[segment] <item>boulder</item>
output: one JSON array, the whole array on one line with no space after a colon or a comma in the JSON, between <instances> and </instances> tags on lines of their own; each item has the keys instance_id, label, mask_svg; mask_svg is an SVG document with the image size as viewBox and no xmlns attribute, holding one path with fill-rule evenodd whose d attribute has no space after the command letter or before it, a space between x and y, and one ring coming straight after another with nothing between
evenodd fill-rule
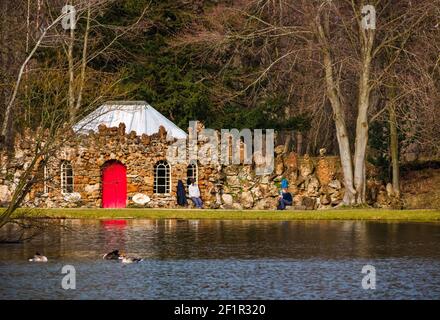
<instances>
[{"instance_id":1,"label":"boulder","mask_svg":"<svg viewBox=\"0 0 440 320\"><path fill-rule=\"evenodd\" d=\"M390 206L390 201L385 190L380 190L377 196L376 206L377 204L377 206L382 208L386 208Z\"/></svg>"},{"instance_id":2,"label":"boulder","mask_svg":"<svg viewBox=\"0 0 440 320\"><path fill-rule=\"evenodd\" d=\"M227 176L234 176L238 175L239 171L239 166L235 165L229 165L224 167L223 171L226 175Z\"/></svg>"},{"instance_id":3,"label":"boulder","mask_svg":"<svg viewBox=\"0 0 440 320\"><path fill-rule=\"evenodd\" d=\"M307 177L312 174L314 169L314 165L312 160L307 153L302 160L299 166L299 171L301 176L306 177Z\"/></svg>"},{"instance_id":4,"label":"boulder","mask_svg":"<svg viewBox=\"0 0 440 320\"><path fill-rule=\"evenodd\" d=\"M329 160L323 157L321 157L318 161L316 167L316 175L321 185L327 185L333 180L335 173L335 169L332 164Z\"/></svg>"},{"instance_id":5,"label":"boulder","mask_svg":"<svg viewBox=\"0 0 440 320\"><path fill-rule=\"evenodd\" d=\"M254 162L256 167L260 168L264 168L266 165L266 157L260 152L262 151L255 151L253 156Z\"/></svg>"},{"instance_id":6,"label":"boulder","mask_svg":"<svg viewBox=\"0 0 440 320\"><path fill-rule=\"evenodd\" d=\"M63 198L64 198L65 201L72 203L79 202L81 200L81 196L80 193L76 192L73 193L65 194Z\"/></svg>"},{"instance_id":7,"label":"boulder","mask_svg":"<svg viewBox=\"0 0 440 320\"><path fill-rule=\"evenodd\" d=\"M380 183L379 183L372 179L368 179L370 180L367 180L367 198L371 204L374 204L376 202L378 193L380 188Z\"/></svg>"},{"instance_id":8,"label":"boulder","mask_svg":"<svg viewBox=\"0 0 440 320\"><path fill-rule=\"evenodd\" d=\"M166 139L167 133L166 128L161 125L159 128L158 134L159 132L159 137L161 140Z\"/></svg>"},{"instance_id":9,"label":"boulder","mask_svg":"<svg viewBox=\"0 0 440 320\"><path fill-rule=\"evenodd\" d=\"M338 191L336 190L338 189L332 188L327 186L325 189L325 192L322 192L328 194L332 194Z\"/></svg>"},{"instance_id":10,"label":"boulder","mask_svg":"<svg viewBox=\"0 0 440 320\"><path fill-rule=\"evenodd\" d=\"M337 205L341 203L342 201L343 196L342 193L341 193L337 191L338 192L335 192L331 194L330 193L330 198L332 205Z\"/></svg>"},{"instance_id":11,"label":"boulder","mask_svg":"<svg viewBox=\"0 0 440 320\"><path fill-rule=\"evenodd\" d=\"M291 170L293 169L288 169L286 173L285 174L286 178L288 179L289 183L290 186L295 185L298 178L297 169Z\"/></svg>"},{"instance_id":12,"label":"boulder","mask_svg":"<svg viewBox=\"0 0 440 320\"><path fill-rule=\"evenodd\" d=\"M386 188L386 192L388 197L393 197L395 193L394 194L394 190L393 187L391 183L387 183Z\"/></svg>"},{"instance_id":13,"label":"boulder","mask_svg":"<svg viewBox=\"0 0 440 320\"><path fill-rule=\"evenodd\" d=\"M137 192L138 190L138 186L134 184L130 183L128 183L127 186L127 192L130 193Z\"/></svg>"},{"instance_id":14,"label":"boulder","mask_svg":"<svg viewBox=\"0 0 440 320\"><path fill-rule=\"evenodd\" d=\"M150 143L151 139L150 136L149 136L146 134L142 134L141 139L142 143L145 145L151 144Z\"/></svg>"},{"instance_id":15,"label":"boulder","mask_svg":"<svg viewBox=\"0 0 440 320\"><path fill-rule=\"evenodd\" d=\"M305 182L305 178L302 176L298 176L295 182L295 184L298 188L299 187Z\"/></svg>"},{"instance_id":16,"label":"boulder","mask_svg":"<svg viewBox=\"0 0 440 320\"><path fill-rule=\"evenodd\" d=\"M240 203L245 209L249 209L253 207L254 203L254 200L251 192L249 191L245 191L247 192L242 192L240 198Z\"/></svg>"},{"instance_id":17,"label":"boulder","mask_svg":"<svg viewBox=\"0 0 440 320\"><path fill-rule=\"evenodd\" d=\"M268 194L269 196L276 197L279 195L279 191L277 187L274 185L270 185L269 187Z\"/></svg>"},{"instance_id":18,"label":"boulder","mask_svg":"<svg viewBox=\"0 0 440 320\"><path fill-rule=\"evenodd\" d=\"M231 187L235 187L237 188L241 187L241 184L239 179L237 175L233 175L235 176L227 176L226 180L226 184Z\"/></svg>"},{"instance_id":19,"label":"boulder","mask_svg":"<svg viewBox=\"0 0 440 320\"><path fill-rule=\"evenodd\" d=\"M316 207L316 199L311 197L304 197L302 200L302 205L305 206L306 210L314 210Z\"/></svg>"},{"instance_id":20,"label":"boulder","mask_svg":"<svg viewBox=\"0 0 440 320\"><path fill-rule=\"evenodd\" d=\"M118 134L122 136L126 136L125 135L126 128L125 123L121 122L120 124L119 122L118 130Z\"/></svg>"},{"instance_id":21,"label":"boulder","mask_svg":"<svg viewBox=\"0 0 440 320\"><path fill-rule=\"evenodd\" d=\"M255 204L254 209L257 210L275 209L277 205L277 198L273 197L269 197L269 198L262 199Z\"/></svg>"},{"instance_id":22,"label":"boulder","mask_svg":"<svg viewBox=\"0 0 440 320\"><path fill-rule=\"evenodd\" d=\"M248 165L244 165L241 169L238 174L239 179L244 180L252 180L254 172L253 171L252 166Z\"/></svg>"},{"instance_id":23,"label":"boulder","mask_svg":"<svg viewBox=\"0 0 440 320\"><path fill-rule=\"evenodd\" d=\"M298 166L298 161L296 153L292 152L290 152L284 159L284 165L289 172L292 172L297 170Z\"/></svg>"},{"instance_id":24,"label":"boulder","mask_svg":"<svg viewBox=\"0 0 440 320\"><path fill-rule=\"evenodd\" d=\"M86 193L92 193L99 190L100 188L100 187L99 183L95 183L97 184L90 185L86 185L84 189Z\"/></svg>"},{"instance_id":25,"label":"boulder","mask_svg":"<svg viewBox=\"0 0 440 320\"><path fill-rule=\"evenodd\" d=\"M277 157L275 160L275 174L278 176L283 174L284 170L284 163L282 157Z\"/></svg>"},{"instance_id":26,"label":"boulder","mask_svg":"<svg viewBox=\"0 0 440 320\"><path fill-rule=\"evenodd\" d=\"M302 205L303 196L301 195L295 194L297 195L294 195L293 199L293 203L295 206L299 206Z\"/></svg>"},{"instance_id":27,"label":"boulder","mask_svg":"<svg viewBox=\"0 0 440 320\"><path fill-rule=\"evenodd\" d=\"M263 197L267 195L269 192L269 188L270 188L268 184L259 184L258 188L261 193Z\"/></svg>"},{"instance_id":28,"label":"boulder","mask_svg":"<svg viewBox=\"0 0 440 320\"><path fill-rule=\"evenodd\" d=\"M329 205L331 202L331 198L329 194L324 194L322 195L321 195L320 199L320 203L323 205Z\"/></svg>"},{"instance_id":29,"label":"boulder","mask_svg":"<svg viewBox=\"0 0 440 320\"><path fill-rule=\"evenodd\" d=\"M316 177L312 177L309 181L307 185L307 194L309 195L313 195L313 196L317 195L317 194L319 187L319 182L317 178Z\"/></svg>"},{"instance_id":30,"label":"boulder","mask_svg":"<svg viewBox=\"0 0 440 320\"><path fill-rule=\"evenodd\" d=\"M150 198L146 195L141 193L136 193L132 198L133 202L140 205L144 205L149 202L150 202Z\"/></svg>"},{"instance_id":31,"label":"boulder","mask_svg":"<svg viewBox=\"0 0 440 320\"><path fill-rule=\"evenodd\" d=\"M12 194L11 193L8 187L9 186L4 185L0 185L0 203L5 202L9 202L11 199Z\"/></svg>"},{"instance_id":32,"label":"boulder","mask_svg":"<svg viewBox=\"0 0 440 320\"><path fill-rule=\"evenodd\" d=\"M339 180L335 179L335 180L330 181L328 184L329 187L334 189L339 190L342 188L341 183Z\"/></svg>"},{"instance_id":33,"label":"boulder","mask_svg":"<svg viewBox=\"0 0 440 320\"><path fill-rule=\"evenodd\" d=\"M284 145L278 145L274 150L276 155L282 155L280 154L284 153L284 149L285 149Z\"/></svg>"},{"instance_id":34,"label":"boulder","mask_svg":"<svg viewBox=\"0 0 440 320\"><path fill-rule=\"evenodd\" d=\"M254 199L259 199L263 198L263 194L259 186L257 186L253 188L252 187L251 191L253 195Z\"/></svg>"},{"instance_id":35,"label":"boulder","mask_svg":"<svg viewBox=\"0 0 440 320\"><path fill-rule=\"evenodd\" d=\"M221 197L224 204L227 205L231 206L233 203L233 199L232 195L228 194L223 194Z\"/></svg>"}]
</instances>

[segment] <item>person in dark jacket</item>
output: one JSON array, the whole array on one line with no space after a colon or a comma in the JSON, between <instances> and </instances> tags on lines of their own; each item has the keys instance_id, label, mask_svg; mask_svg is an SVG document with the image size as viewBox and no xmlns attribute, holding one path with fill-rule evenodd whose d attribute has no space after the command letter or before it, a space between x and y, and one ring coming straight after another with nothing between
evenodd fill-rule
<instances>
[{"instance_id":1,"label":"person in dark jacket","mask_svg":"<svg viewBox=\"0 0 440 320\"><path fill-rule=\"evenodd\" d=\"M189 205L188 204L186 196L186 191L183 183L182 180L178 180L177 189L177 199L178 205L183 206Z\"/></svg>"},{"instance_id":2,"label":"person in dark jacket","mask_svg":"<svg viewBox=\"0 0 440 320\"><path fill-rule=\"evenodd\" d=\"M288 205L292 205L293 201L293 199L291 193L285 188L283 188L280 196L278 202L277 210L285 210L286 206Z\"/></svg>"}]
</instances>

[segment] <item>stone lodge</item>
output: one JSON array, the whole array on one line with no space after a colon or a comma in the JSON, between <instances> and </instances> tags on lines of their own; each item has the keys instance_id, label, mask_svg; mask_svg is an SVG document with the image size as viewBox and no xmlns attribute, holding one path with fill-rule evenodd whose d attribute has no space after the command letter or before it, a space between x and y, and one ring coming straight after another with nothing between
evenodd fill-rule
<instances>
[{"instance_id":1,"label":"stone lodge","mask_svg":"<svg viewBox=\"0 0 440 320\"><path fill-rule=\"evenodd\" d=\"M172 165L166 161L167 149L176 139L170 139L168 132L175 130L170 121L161 123L160 119L153 125L149 123L149 133L141 133L127 129L127 122L116 123L117 117L106 123L95 123L95 130L71 132L68 140L47 163L43 170L44 181L35 185L23 205L29 207L40 207L44 208L63 207L118 208L125 207L178 208L176 196L177 182L181 179L186 187L189 178L194 178L200 187L202 199L206 208L243 209L275 209L282 177L289 180L289 190L294 196L293 209L312 209L331 208L341 203L344 191L338 157L328 157L323 154L317 158L312 158L307 155L299 157L293 152L286 152L283 145L275 147L275 168L271 175L257 176L253 165L202 165L198 162L184 163ZM14 155L0 153L0 204L5 205L9 202L19 178L32 158L35 142L31 132L16 136ZM389 206L391 201L387 196L385 188L375 177L373 169L368 171L369 202L373 204L379 203L383 207ZM129 122L131 129L133 121Z\"/></svg>"}]
</instances>

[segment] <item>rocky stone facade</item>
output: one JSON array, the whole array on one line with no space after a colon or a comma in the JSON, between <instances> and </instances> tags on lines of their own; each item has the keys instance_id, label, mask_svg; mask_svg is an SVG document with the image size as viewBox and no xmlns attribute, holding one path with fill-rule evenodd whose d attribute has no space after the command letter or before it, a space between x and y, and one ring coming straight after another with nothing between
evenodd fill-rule
<instances>
[{"instance_id":1,"label":"rocky stone facade","mask_svg":"<svg viewBox=\"0 0 440 320\"><path fill-rule=\"evenodd\" d=\"M126 133L124 124L120 123L119 127L109 128L100 125L99 132L85 135L75 135L71 132L71 137L48 162L44 173L45 181L35 185L23 205L31 207L101 207L102 183L101 179L103 167L110 161L118 161L126 167L127 185L127 207L173 208L178 207L176 198L177 182L181 179L186 186L188 163L172 165L170 171L170 192L166 194L155 194L153 188L156 162L166 160L167 149L173 141L167 141L165 128L161 127L158 133L150 136L145 135L139 136L134 132ZM344 192L340 165L338 157L326 157L323 152L319 158L299 157L294 152L284 153L284 146L277 146L275 150L275 168L272 174L264 176L256 176L254 165L197 165L197 178L205 208L242 209L276 209L281 179L286 178L289 183L289 190L294 197L293 209L320 209L334 207L341 203ZM17 137L14 155L0 154L0 204L4 205L8 203L20 176L26 169L32 158L35 144L31 134ZM379 199L385 207L390 201L385 188L374 177L374 170L369 170L369 186L370 203L376 203ZM73 170L73 194L63 194L61 190L61 165L62 161L69 161ZM141 205L133 201L133 197L138 194L146 195L151 199L148 203Z\"/></svg>"}]
</instances>

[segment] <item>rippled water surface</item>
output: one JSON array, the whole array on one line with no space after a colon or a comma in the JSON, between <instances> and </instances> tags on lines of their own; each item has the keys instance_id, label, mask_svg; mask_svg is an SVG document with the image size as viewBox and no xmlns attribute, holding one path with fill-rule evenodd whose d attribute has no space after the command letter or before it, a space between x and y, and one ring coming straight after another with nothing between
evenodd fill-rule
<instances>
[{"instance_id":1,"label":"rippled water surface","mask_svg":"<svg viewBox=\"0 0 440 320\"><path fill-rule=\"evenodd\" d=\"M68 220L59 222L69 227L67 231L61 228L51 231L27 244L0 244L0 298L5 299L403 299L440 299L440 224L309 221L305 222L259 221L169 220ZM103 261L102 254L115 249L144 258L143 262L125 265L115 261ZM65 275L60 272L64 265L73 265L76 271L76 290L63 290L60 284ZM362 289L362 267L368 264L376 268L376 290ZM49 257L49 263L32 263L27 260L37 250Z\"/></svg>"}]
</instances>

